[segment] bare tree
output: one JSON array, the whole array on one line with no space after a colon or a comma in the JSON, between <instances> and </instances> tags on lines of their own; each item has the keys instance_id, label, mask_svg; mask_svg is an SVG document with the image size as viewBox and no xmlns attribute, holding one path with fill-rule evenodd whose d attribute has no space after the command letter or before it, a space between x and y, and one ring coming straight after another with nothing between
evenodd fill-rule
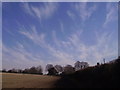
<instances>
[{"instance_id":1,"label":"bare tree","mask_svg":"<svg viewBox=\"0 0 120 90\"><path fill-rule=\"evenodd\" d=\"M3 69L2 72L7 72L6 69Z\"/></svg>"},{"instance_id":2,"label":"bare tree","mask_svg":"<svg viewBox=\"0 0 120 90\"><path fill-rule=\"evenodd\" d=\"M58 72L57 71L52 64L47 64L46 67L46 69L44 70L48 71L48 75L57 75Z\"/></svg>"},{"instance_id":3,"label":"bare tree","mask_svg":"<svg viewBox=\"0 0 120 90\"><path fill-rule=\"evenodd\" d=\"M17 69L13 68L12 71L12 73L17 73Z\"/></svg>"},{"instance_id":4,"label":"bare tree","mask_svg":"<svg viewBox=\"0 0 120 90\"><path fill-rule=\"evenodd\" d=\"M24 73L29 73L29 69L25 69L21 72Z\"/></svg>"},{"instance_id":5,"label":"bare tree","mask_svg":"<svg viewBox=\"0 0 120 90\"><path fill-rule=\"evenodd\" d=\"M64 72L62 73L66 74L70 74L75 72L75 68L70 65L66 65L64 68Z\"/></svg>"},{"instance_id":6,"label":"bare tree","mask_svg":"<svg viewBox=\"0 0 120 90\"><path fill-rule=\"evenodd\" d=\"M77 61L74 65L76 71L81 69L81 65L79 61Z\"/></svg>"},{"instance_id":7,"label":"bare tree","mask_svg":"<svg viewBox=\"0 0 120 90\"><path fill-rule=\"evenodd\" d=\"M53 68L48 69L48 75L58 75L58 74L57 70L53 67Z\"/></svg>"},{"instance_id":8,"label":"bare tree","mask_svg":"<svg viewBox=\"0 0 120 90\"><path fill-rule=\"evenodd\" d=\"M8 70L9 73L17 73L17 69L13 68L13 69Z\"/></svg>"},{"instance_id":9,"label":"bare tree","mask_svg":"<svg viewBox=\"0 0 120 90\"><path fill-rule=\"evenodd\" d=\"M81 69L87 68L89 65L87 62L81 62L77 61L74 65L76 71L80 70Z\"/></svg>"},{"instance_id":10,"label":"bare tree","mask_svg":"<svg viewBox=\"0 0 120 90\"><path fill-rule=\"evenodd\" d=\"M29 73L34 74L38 73L37 72L36 67L32 66L34 67L32 67L29 69Z\"/></svg>"},{"instance_id":11,"label":"bare tree","mask_svg":"<svg viewBox=\"0 0 120 90\"><path fill-rule=\"evenodd\" d=\"M18 69L17 71L18 73L22 73L24 71L22 69Z\"/></svg>"},{"instance_id":12,"label":"bare tree","mask_svg":"<svg viewBox=\"0 0 120 90\"><path fill-rule=\"evenodd\" d=\"M37 73L38 74L44 74L42 73L43 71L43 70L41 66L40 65L36 67Z\"/></svg>"},{"instance_id":13,"label":"bare tree","mask_svg":"<svg viewBox=\"0 0 120 90\"><path fill-rule=\"evenodd\" d=\"M54 67L57 71L59 74L63 72L63 67L60 65L55 65Z\"/></svg>"},{"instance_id":14,"label":"bare tree","mask_svg":"<svg viewBox=\"0 0 120 90\"><path fill-rule=\"evenodd\" d=\"M53 65L51 64L47 64L45 70L46 71L47 71L51 68L53 68Z\"/></svg>"}]
</instances>

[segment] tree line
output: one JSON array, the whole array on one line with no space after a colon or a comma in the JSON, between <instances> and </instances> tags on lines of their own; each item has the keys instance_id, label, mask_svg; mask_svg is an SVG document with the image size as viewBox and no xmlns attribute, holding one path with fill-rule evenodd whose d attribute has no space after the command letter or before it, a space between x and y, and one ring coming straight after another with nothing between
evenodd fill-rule
<instances>
[{"instance_id":1,"label":"tree line","mask_svg":"<svg viewBox=\"0 0 120 90\"><path fill-rule=\"evenodd\" d=\"M16 69L14 68L9 70L3 69L2 72L14 73L18 73L31 74L38 74L42 75L43 73L42 74L43 70L42 68L39 64L39 66L35 67L34 66L30 68L27 68L23 70L21 69Z\"/></svg>"},{"instance_id":2,"label":"tree line","mask_svg":"<svg viewBox=\"0 0 120 90\"><path fill-rule=\"evenodd\" d=\"M77 61L74 65L74 67L71 65L67 65L63 67L61 65L57 65L47 64L45 70L47 73L47 75L61 75L74 73L75 71L85 68L89 66L87 62L81 62ZM23 69L25 70L20 69L16 69L14 68L9 70L3 69L2 72L15 73L31 74L36 74L43 75L43 69L41 65L37 66L38 67L32 66L34 67Z\"/></svg>"}]
</instances>

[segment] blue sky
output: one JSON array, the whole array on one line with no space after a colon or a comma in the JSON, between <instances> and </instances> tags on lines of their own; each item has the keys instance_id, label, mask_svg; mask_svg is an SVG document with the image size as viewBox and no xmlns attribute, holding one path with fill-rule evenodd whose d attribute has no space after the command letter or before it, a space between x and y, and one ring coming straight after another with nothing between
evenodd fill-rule
<instances>
[{"instance_id":1,"label":"blue sky","mask_svg":"<svg viewBox=\"0 0 120 90\"><path fill-rule=\"evenodd\" d=\"M12 68L27 68L33 66L42 65L44 68L46 64L50 63L54 65L57 64L64 65L62 66L69 64L74 65L74 64L77 60L82 61L87 61L90 65L94 65L98 62L102 62L103 58L105 58L107 62L108 61L114 59L118 56L118 10L117 3L97 2L84 2L74 3L66 2L54 3L48 2L50 3L41 2L37 3L33 2L29 3L28 2L24 3L23 2L11 3L7 3L3 2L2 5L2 40L3 54L2 52L3 60L3 68L9 69Z\"/></svg>"}]
</instances>

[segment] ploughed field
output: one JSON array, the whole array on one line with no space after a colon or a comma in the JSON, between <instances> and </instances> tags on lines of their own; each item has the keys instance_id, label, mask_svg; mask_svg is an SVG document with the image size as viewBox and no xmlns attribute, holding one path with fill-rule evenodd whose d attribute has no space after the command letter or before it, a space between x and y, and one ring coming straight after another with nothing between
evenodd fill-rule
<instances>
[{"instance_id":1,"label":"ploughed field","mask_svg":"<svg viewBox=\"0 0 120 90\"><path fill-rule=\"evenodd\" d=\"M55 87L55 83L61 78L57 76L51 76L43 75L39 75L27 74L23 74L9 73L2 73L2 88L54 88Z\"/></svg>"}]
</instances>

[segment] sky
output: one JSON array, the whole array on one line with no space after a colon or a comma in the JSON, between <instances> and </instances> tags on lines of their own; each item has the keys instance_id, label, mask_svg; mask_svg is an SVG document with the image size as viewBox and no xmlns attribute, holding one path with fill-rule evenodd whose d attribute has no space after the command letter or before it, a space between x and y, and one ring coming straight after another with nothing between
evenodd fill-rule
<instances>
[{"instance_id":1,"label":"sky","mask_svg":"<svg viewBox=\"0 0 120 90\"><path fill-rule=\"evenodd\" d=\"M52 64L54 65L58 64L64 66L68 64L75 66L73 65L77 61L84 61L89 63L89 65L96 65L97 62L103 63L103 58L105 58L106 62L107 62L116 58L117 58L118 54L118 3L112 2L113 3L107 2L52 2L36 2L38 3L32 2L11 2L13 3L7 2L3 2L2 5L2 64L4 69L18 68L22 69L27 68L34 66L42 65L44 69L47 63L48 64Z\"/></svg>"}]
</instances>

